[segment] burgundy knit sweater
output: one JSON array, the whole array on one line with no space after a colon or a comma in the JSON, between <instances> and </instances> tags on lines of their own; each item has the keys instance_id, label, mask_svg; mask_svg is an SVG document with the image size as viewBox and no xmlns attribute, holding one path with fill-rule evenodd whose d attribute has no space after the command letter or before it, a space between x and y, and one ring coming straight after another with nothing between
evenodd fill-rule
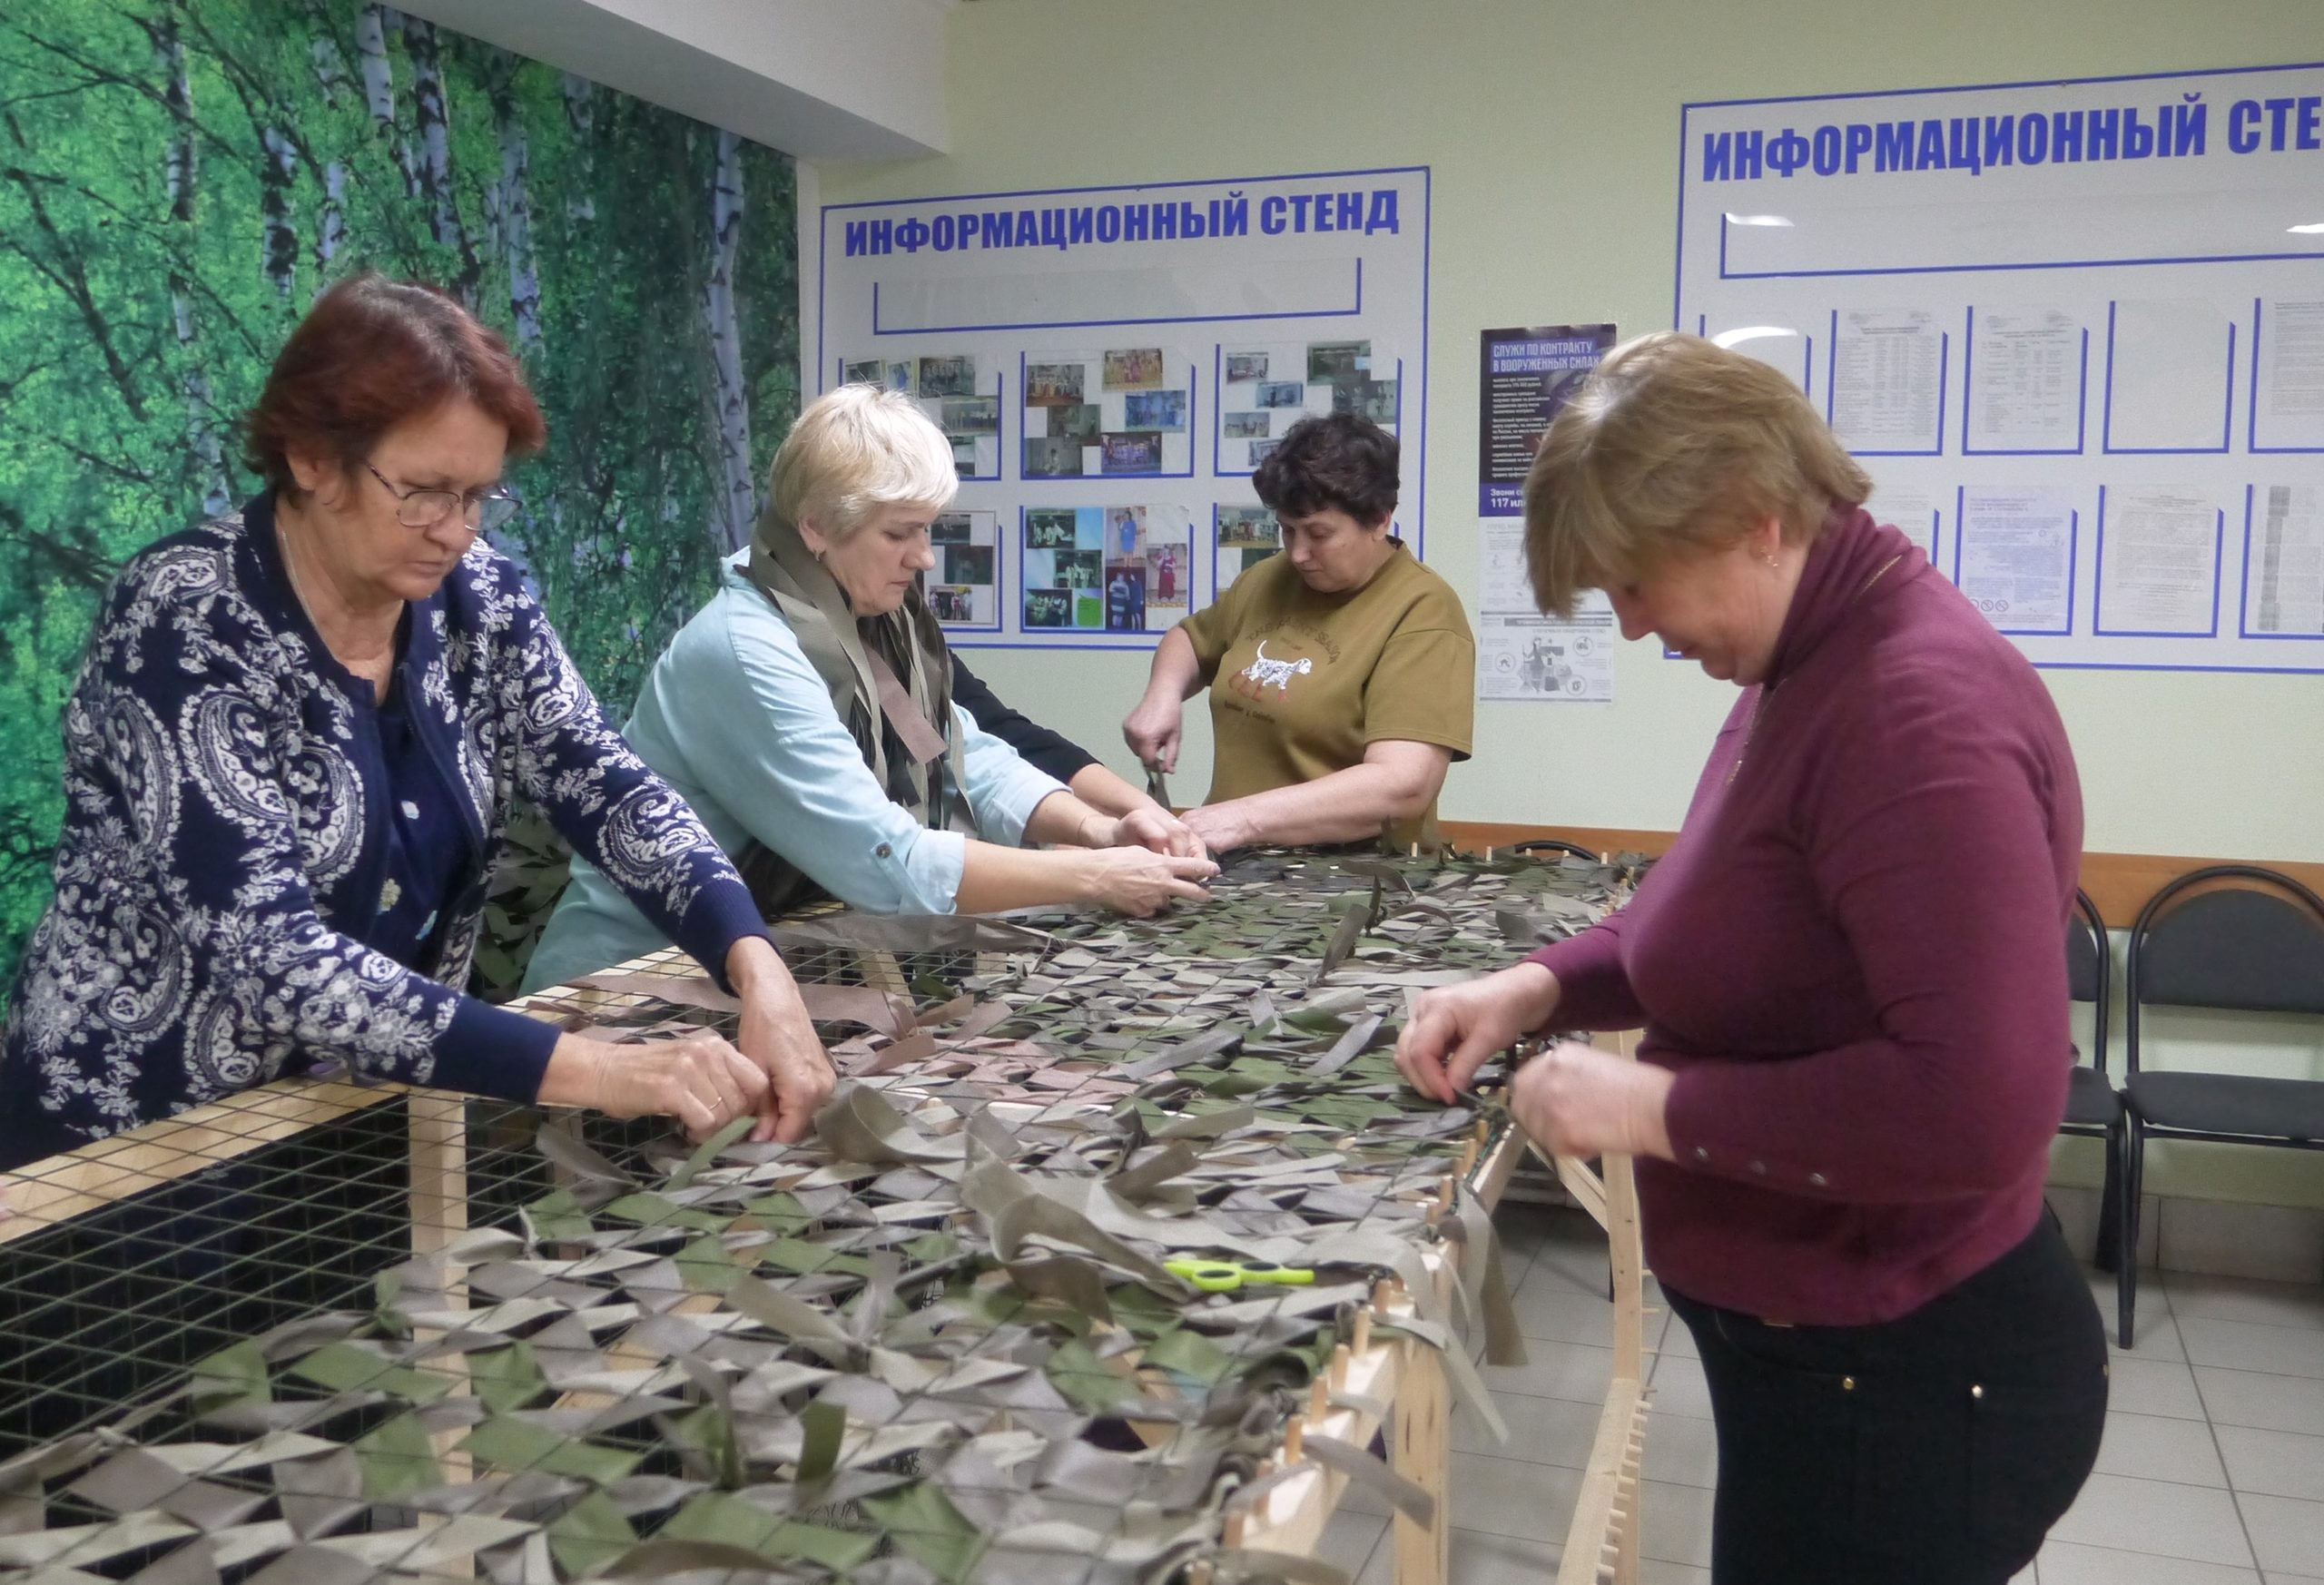
<instances>
[{"instance_id":1,"label":"burgundy knit sweater","mask_svg":"<svg viewBox=\"0 0 2324 1585\"><path fill-rule=\"evenodd\" d=\"M1645 1029L1640 1056L1677 1074L1666 1117L1677 1161L1636 1164L1648 1255L1657 1276L1688 1297L1783 1322L1858 1325L1904 1315L1984 1267L2025 1237L2040 1212L2050 1141L2062 1117L2072 1058L2064 946L2083 832L2078 779L2062 723L2034 669L1902 534L1852 508L1837 512L1809 555L1764 684L1745 689L1717 739L1677 841L1625 908L1588 931L1534 954L1561 982L1556 1029Z\"/></svg>"}]
</instances>

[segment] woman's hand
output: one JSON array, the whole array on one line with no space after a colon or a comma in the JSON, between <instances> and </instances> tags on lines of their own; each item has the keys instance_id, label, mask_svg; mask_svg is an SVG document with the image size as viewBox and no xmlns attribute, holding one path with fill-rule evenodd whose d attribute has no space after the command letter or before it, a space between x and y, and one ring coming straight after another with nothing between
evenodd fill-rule
<instances>
[{"instance_id":1,"label":"woman's hand","mask_svg":"<svg viewBox=\"0 0 2324 1585\"><path fill-rule=\"evenodd\" d=\"M624 1046L567 1034L557 1040L541 1083L537 1098L547 1104L581 1106L620 1118L672 1116L695 1139L705 1137L730 1121L759 1108L769 1090L768 1078L760 1068L717 1034L703 1031L680 1038Z\"/></svg>"},{"instance_id":2,"label":"woman's hand","mask_svg":"<svg viewBox=\"0 0 2324 1585\"><path fill-rule=\"evenodd\" d=\"M1452 1105L1486 1060L1545 1023L1557 1007L1559 982L1548 970L1532 962L1522 962L1478 980L1432 989L1420 996L1396 1045L1397 1066L1416 1091Z\"/></svg>"},{"instance_id":3,"label":"woman's hand","mask_svg":"<svg viewBox=\"0 0 2324 1585\"><path fill-rule=\"evenodd\" d=\"M1209 852L1223 853L1255 842L1257 834L1241 811L1241 799L1219 804L1199 806L1187 812L1184 821L1190 831Z\"/></svg>"},{"instance_id":4,"label":"woman's hand","mask_svg":"<svg viewBox=\"0 0 2324 1585\"><path fill-rule=\"evenodd\" d=\"M1175 772L1182 733L1183 699L1148 696L1141 700L1123 724L1124 740L1142 764L1167 773Z\"/></svg>"},{"instance_id":5,"label":"woman's hand","mask_svg":"<svg viewBox=\"0 0 2324 1585\"><path fill-rule=\"evenodd\" d=\"M1551 1154L1580 1158L1615 1154L1672 1158L1665 1116L1674 1076L1669 1070L1626 1058L1577 1042L1560 1041L1521 1064L1513 1078L1510 1098L1512 1112L1531 1138Z\"/></svg>"},{"instance_id":6,"label":"woman's hand","mask_svg":"<svg viewBox=\"0 0 2324 1585\"><path fill-rule=\"evenodd\" d=\"M1106 841L1098 846L1137 846L1157 853L1183 858L1207 859L1208 853L1201 838L1185 822L1157 804L1133 810L1115 822Z\"/></svg>"},{"instance_id":7,"label":"woman's hand","mask_svg":"<svg viewBox=\"0 0 2324 1585\"><path fill-rule=\"evenodd\" d=\"M735 1042L743 1055L763 1071L768 1085L759 1107L760 1119L750 1137L755 1142L794 1143L805 1137L815 1116L833 1091L837 1077L812 1027L794 981L770 941L762 936L740 938L730 950L725 968L743 1003Z\"/></svg>"},{"instance_id":8,"label":"woman's hand","mask_svg":"<svg viewBox=\"0 0 2324 1585\"><path fill-rule=\"evenodd\" d=\"M1118 912L1142 917L1160 911L1176 900L1203 901L1209 895L1202 883L1217 873L1217 866L1206 859L1166 855L1140 847L1108 847L1082 853L1081 888L1083 899Z\"/></svg>"}]
</instances>

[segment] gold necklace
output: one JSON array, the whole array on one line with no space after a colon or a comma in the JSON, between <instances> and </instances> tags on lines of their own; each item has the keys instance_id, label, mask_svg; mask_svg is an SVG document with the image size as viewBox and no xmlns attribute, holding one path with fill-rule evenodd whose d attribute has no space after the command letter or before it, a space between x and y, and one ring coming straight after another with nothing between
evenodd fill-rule
<instances>
[{"instance_id":1,"label":"gold necklace","mask_svg":"<svg viewBox=\"0 0 2324 1585\"><path fill-rule=\"evenodd\" d=\"M1746 728L1745 736L1726 780L1731 785L1739 771L1771 698L1781 679L1764 684ZM1850 596L1846 605L1850 608L1866 595L1876 583L1903 557L1900 552L1877 567Z\"/></svg>"}]
</instances>

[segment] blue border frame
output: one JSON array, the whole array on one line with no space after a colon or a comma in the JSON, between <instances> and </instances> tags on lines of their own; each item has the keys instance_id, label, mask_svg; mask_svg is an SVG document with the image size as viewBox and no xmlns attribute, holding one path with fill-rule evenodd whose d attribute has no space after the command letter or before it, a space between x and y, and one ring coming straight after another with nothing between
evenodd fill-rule
<instances>
[{"instance_id":1,"label":"blue border frame","mask_svg":"<svg viewBox=\"0 0 2324 1585\"><path fill-rule=\"evenodd\" d=\"M2231 448L2233 379L2238 323L2230 317L2227 325L2227 352L2221 441L2215 447L2114 448L2111 439L2112 389L2114 377L2116 307L2120 300L2110 299L2108 304L2106 378L2102 420L2102 454L2116 456L2189 455L2227 455Z\"/></svg>"},{"instance_id":2,"label":"blue border frame","mask_svg":"<svg viewBox=\"0 0 2324 1585\"><path fill-rule=\"evenodd\" d=\"M2074 608L2078 590L2079 508L2069 508L2068 576L2065 596L2065 626L2059 629L2016 629L1994 625L1996 633L2014 637L2070 637L2074 635ZM1952 580L1956 589L1961 589L1961 560L1965 537L1965 485L1956 486L1956 503ZM2140 669L2177 669L2172 667L2158 666Z\"/></svg>"},{"instance_id":3,"label":"blue border frame","mask_svg":"<svg viewBox=\"0 0 2324 1585\"><path fill-rule=\"evenodd\" d=\"M1355 258L1354 304L1351 308L1301 310L1283 310L1257 313L1180 316L1162 318L1125 318L1060 321L884 328L880 323L881 300L880 281L872 282L872 334L891 336L1208 323L1288 319L1301 320L1361 316L1364 300L1364 260L1360 254Z\"/></svg>"},{"instance_id":4,"label":"blue border frame","mask_svg":"<svg viewBox=\"0 0 2324 1585\"><path fill-rule=\"evenodd\" d=\"M1981 449L1971 447L1971 413L1974 399L1974 364L1975 306L1973 302L1965 309L1963 415L1961 436L1961 456L1965 457L2050 456L2080 456L2086 448L2087 378L2091 331L2086 324L2080 327L2081 341L2076 436L2073 448L1994 448Z\"/></svg>"},{"instance_id":5,"label":"blue border frame","mask_svg":"<svg viewBox=\"0 0 2324 1585\"><path fill-rule=\"evenodd\" d=\"M1253 177L1191 179L1047 189L999 190L970 193L924 195L916 198L865 200L820 205L817 241L816 363L819 378L826 358L829 230L834 212L944 202L969 202L1001 198L1029 198L1108 192L1171 191L1185 188L1277 183L1357 176L1417 176L1421 181L1423 202L1420 379L1425 391L1430 373L1433 275L1433 167L1425 163L1398 166L1287 172ZM1419 408L1415 486L1411 495L1415 512L1412 546L1417 560L1426 560L1427 409L1424 401ZM1399 359L1399 438L1403 440L1402 363ZM1053 644L1029 644L1028 648L1070 647ZM1154 477L1145 475L1095 477Z\"/></svg>"},{"instance_id":6,"label":"blue border frame","mask_svg":"<svg viewBox=\"0 0 2324 1585\"><path fill-rule=\"evenodd\" d=\"M1777 96L1748 96L1717 100L1682 102L1678 161L1676 247L1674 256L1672 329L1682 328L1687 177L1691 143L1689 119L1695 111L1747 106L1809 103L1841 100L1886 99L2044 87L2077 87L2095 84L2323 70L2324 60L2068 78L2031 79L1982 84L1957 84L1922 87ZM2264 255L2270 261L2286 255Z\"/></svg>"},{"instance_id":7,"label":"blue border frame","mask_svg":"<svg viewBox=\"0 0 2324 1585\"><path fill-rule=\"evenodd\" d=\"M2247 452L2252 455L2298 455L2324 454L2324 445L2308 446L2263 446L2259 443L2257 433L2260 369L2262 344L2260 336L2264 299L2254 297L2252 335L2249 350L2250 385L2247 406Z\"/></svg>"},{"instance_id":8,"label":"blue border frame","mask_svg":"<svg viewBox=\"0 0 2324 1585\"><path fill-rule=\"evenodd\" d=\"M1848 448L1851 456L1860 458L1932 458L1944 456L1949 377L1949 332L1940 330L1940 365L1936 410L1938 421L1935 447L1925 450L1876 450ZM1827 349L1827 373L1825 418L1827 424L1837 432L1834 419L1837 383L1837 309L1830 310L1829 334Z\"/></svg>"},{"instance_id":9,"label":"blue border frame","mask_svg":"<svg viewBox=\"0 0 2324 1585\"><path fill-rule=\"evenodd\" d=\"M2140 630L2115 630L2103 627L2102 605L2105 523L2108 487L2102 485L2099 491L2093 566L2093 617L2092 636L2210 640L2218 639L2223 559L2224 512L2215 507L2213 583L2210 627L2205 631Z\"/></svg>"}]
</instances>

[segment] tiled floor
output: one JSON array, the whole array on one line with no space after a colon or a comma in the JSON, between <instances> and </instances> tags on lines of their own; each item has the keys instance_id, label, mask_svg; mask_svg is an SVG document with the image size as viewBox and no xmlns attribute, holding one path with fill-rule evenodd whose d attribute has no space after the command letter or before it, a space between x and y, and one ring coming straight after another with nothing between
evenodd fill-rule
<instances>
[{"instance_id":1,"label":"tiled floor","mask_svg":"<svg viewBox=\"0 0 2324 1585\"><path fill-rule=\"evenodd\" d=\"M2110 1422L2095 1473L2023 1581L2061 1585L2324 1585L2324 1288L2148 1273L2141 1286L2137 1349L2114 1354ZM1452 1580L1458 1585L1539 1585L1553 1572L1611 1363L1603 1237L1580 1213L1511 1206L1500 1216L1508 1274L1530 1357L1526 1366L1482 1370L1512 1435L1501 1446L1456 1417L1452 1469ZM1645 1462L1642 1578L1651 1585L1709 1582L1709 1510L1717 1461L1704 1383L1684 1326L1652 1314L1648 1323L1654 1397ZM1394 1572L1385 1511L1356 1492L1329 1526L1323 1555L1366 1585L1387 1585ZM2105 1314L2112 1315L2112 1278L2092 1274Z\"/></svg>"}]
</instances>

